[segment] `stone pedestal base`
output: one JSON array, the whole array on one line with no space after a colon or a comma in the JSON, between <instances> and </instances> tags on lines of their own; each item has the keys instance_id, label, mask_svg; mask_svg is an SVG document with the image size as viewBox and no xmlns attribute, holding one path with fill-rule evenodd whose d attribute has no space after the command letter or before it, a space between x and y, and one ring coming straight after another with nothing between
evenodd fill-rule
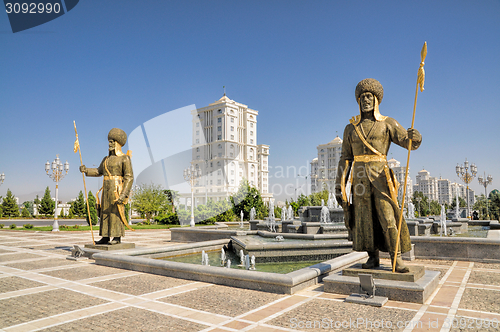
<instances>
[{"instance_id":1,"label":"stone pedestal base","mask_svg":"<svg viewBox=\"0 0 500 332\"><path fill-rule=\"evenodd\" d=\"M351 303L352 303L375 306L377 307L381 307L388 301L388 297L377 296L369 297L359 294L352 294L344 301Z\"/></svg>"},{"instance_id":2,"label":"stone pedestal base","mask_svg":"<svg viewBox=\"0 0 500 332\"><path fill-rule=\"evenodd\" d=\"M135 243L120 243L118 244L111 245L107 244L97 244L95 245L91 244L87 244L83 247L90 249L103 250L107 251L114 250L132 249L135 248Z\"/></svg>"},{"instance_id":3,"label":"stone pedestal base","mask_svg":"<svg viewBox=\"0 0 500 332\"><path fill-rule=\"evenodd\" d=\"M374 282L376 289L376 295L386 297L391 300L418 303L424 303L436 288L439 281L439 272L435 271L425 270L423 276L413 281L402 281L401 278L410 278L414 278L422 272L419 267L415 268L408 273L403 274L399 273L392 273L390 267L388 266L381 268L372 270L368 269L361 269L363 273L370 273L374 271ZM325 292L348 295L359 292L360 283L357 274L351 276L343 274L343 272L337 272L323 279ZM350 271L346 273L354 273L357 268L356 264L352 269L344 269ZM401 280L392 280L388 278L400 279ZM412 274L412 277L407 277Z\"/></svg>"}]
</instances>

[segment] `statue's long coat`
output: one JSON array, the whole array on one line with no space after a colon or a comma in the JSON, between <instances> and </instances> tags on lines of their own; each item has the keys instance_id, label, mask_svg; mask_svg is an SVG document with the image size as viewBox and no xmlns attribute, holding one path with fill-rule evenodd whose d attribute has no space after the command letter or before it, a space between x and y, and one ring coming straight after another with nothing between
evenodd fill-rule
<instances>
[{"instance_id":1,"label":"statue's long coat","mask_svg":"<svg viewBox=\"0 0 500 332\"><path fill-rule=\"evenodd\" d=\"M120 218L118 207L115 202L117 199L115 192L116 189L118 194L128 198L133 182L133 174L131 161L129 156L124 154L120 156L112 155L104 158L98 168L87 168L87 176L104 176L102 192L100 215L100 226L99 235L105 237L120 237L124 236L124 224ZM117 176L116 180L107 178L108 175Z\"/></svg>"},{"instance_id":2,"label":"statue's long coat","mask_svg":"<svg viewBox=\"0 0 500 332\"><path fill-rule=\"evenodd\" d=\"M388 252L391 248L391 244L387 242L389 228L393 232L396 227L400 213L399 205L391 196L387 177L388 173L393 183L397 183L392 170L388 169L387 161L373 161L365 162L355 161L353 170L351 167L355 156L376 155L360 139L352 122L345 127L343 138L341 157L339 163L336 184L336 198L344 207L347 225L350 230L350 237L353 242L353 251L373 251L377 249ZM379 121L373 121L373 128L369 120L364 120L358 124L360 133L365 136L366 141L374 148L382 154L387 155L391 142L406 148L409 142L407 131L395 120L389 117ZM352 203L349 207L344 200L341 190L342 175L346 166L346 160L348 164L345 175L352 171ZM408 228L403 219L400 238L400 246L402 253L411 250L411 243ZM421 143L421 139L412 141L412 150L417 149ZM363 125L367 130L362 130L363 121L369 121ZM348 179L346 175L345 179L346 183Z\"/></svg>"}]
</instances>

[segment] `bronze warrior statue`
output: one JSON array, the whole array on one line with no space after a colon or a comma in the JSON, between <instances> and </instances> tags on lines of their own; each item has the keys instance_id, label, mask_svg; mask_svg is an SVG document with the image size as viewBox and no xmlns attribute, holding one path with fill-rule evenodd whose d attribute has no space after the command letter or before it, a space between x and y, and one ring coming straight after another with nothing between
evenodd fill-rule
<instances>
[{"instance_id":1,"label":"bronze warrior statue","mask_svg":"<svg viewBox=\"0 0 500 332\"><path fill-rule=\"evenodd\" d=\"M422 138L419 132L415 129L405 130L396 120L380 114L379 107L383 97L383 86L376 80L371 78L360 81L356 87L355 96L359 106L360 114L352 118L344 131L341 157L339 162L336 183L336 199L341 202L344 210L345 222L349 232L349 237L353 242L353 251L368 251L369 259L361 266L365 269L379 267L379 250L390 253L393 259L398 235L397 223L401 214L397 198L399 184L392 171L388 166L386 158L391 142L408 149L409 140L413 139L411 149L415 150L420 146ZM408 228L404 219L401 225L400 244L397 255L395 271L402 273L410 271L402 262L401 253L412 250ZM351 180L351 190L347 193L346 184ZM349 197L352 193L352 202L349 202Z\"/></svg>"},{"instance_id":2,"label":"bronze warrior statue","mask_svg":"<svg viewBox=\"0 0 500 332\"><path fill-rule=\"evenodd\" d=\"M98 212L100 219L100 226L99 235L103 237L95 244L117 244L121 242L121 237L124 236L124 226L128 225L124 213L124 205L128 202L128 198L133 182L133 171L130 157L122 152L122 146L127 142L127 135L123 130L116 128L112 128L108 134L109 150L109 155L104 158L98 168L88 168L81 166L80 171L88 176L96 177L100 176L104 176L102 192L101 206ZM97 198L99 203L98 193ZM110 242L111 237L113 238Z\"/></svg>"}]
</instances>

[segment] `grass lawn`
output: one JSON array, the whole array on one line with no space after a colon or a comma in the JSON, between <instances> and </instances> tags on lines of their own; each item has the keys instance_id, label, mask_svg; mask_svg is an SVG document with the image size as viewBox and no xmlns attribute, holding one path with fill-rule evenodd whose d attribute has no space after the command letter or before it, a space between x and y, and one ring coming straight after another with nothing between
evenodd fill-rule
<instances>
[{"instance_id":1,"label":"grass lawn","mask_svg":"<svg viewBox=\"0 0 500 332\"><path fill-rule=\"evenodd\" d=\"M132 225L132 229L142 230L147 229L166 229L178 227L182 227L179 225L158 225L154 224L150 225L141 225L136 224ZM30 228L20 227L16 227L14 230L7 226L4 226L3 230L29 231L52 231L52 226L40 226ZM70 226L60 225L59 228L60 231L89 231L91 226L78 226L80 225ZM95 230L99 230L99 226L93 226L92 229ZM195 225L198 226L207 226L205 225Z\"/></svg>"}]
</instances>

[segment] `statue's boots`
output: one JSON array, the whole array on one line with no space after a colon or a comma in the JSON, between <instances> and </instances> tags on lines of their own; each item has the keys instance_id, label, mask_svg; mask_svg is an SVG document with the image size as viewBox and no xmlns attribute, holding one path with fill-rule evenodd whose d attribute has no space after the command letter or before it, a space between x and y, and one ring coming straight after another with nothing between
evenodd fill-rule
<instances>
[{"instance_id":1,"label":"statue's boots","mask_svg":"<svg viewBox=\"0 0 500 332\"><path fill-rule=\"evenodd\" d=\"M121 237L114 237L112 241L111 241L108 243L112 245L121 243Z\"/></svg>"},{"instance_id":2,"label":"statue's boots","mask_svg":"<svg viewBox=\"0 0 500 332\"><path fill-rule=\"evenodd\" d=\"M109 237L103 237L98 241L94 243L96 244L108 244L110 239Z\"/></svg>"},{"instance_id":3,"label":"statue's boots","mask_svg":"<svg viewBox=\"0 0 500 332\"><path fill-rule=\"evenodd\" d=\"M401 273L405 273L409 272L409 268L405 265L404 264L401 257L401 252L398 252L396 259L395 268L395 272ZM391 264L394 268L394 255L395 254L391 253Z\"/></svg>"},{"instance_id":4,"label":"statue's boots","mask_svg":"<svg viewBox=\"0 0 500 332\"><path fill-rule=\"evenodd\" d=\"M396 246L398 231L396 228L389 228L388 232L389 234L390 251L391 263L391 264L394 269L394 254ZM405 273L409 272L409 268L403 263L401 256L401 247L399 246L397 255L396 256L395 268L395 272L401 273Z\"/></svg>"},{"instance_id":5,"label":"statue's boots","mask_svg":"<svg viewBox=\"0 0 500 332\"><path fill-rule=\"evenodd\" d=\"M365 269L372 269L380 266L379 259L379 251L378 249L372 252L369 251L368 253L369 257L366 263L362 264L362 268Z\"/></svg>"}]
</instances>

